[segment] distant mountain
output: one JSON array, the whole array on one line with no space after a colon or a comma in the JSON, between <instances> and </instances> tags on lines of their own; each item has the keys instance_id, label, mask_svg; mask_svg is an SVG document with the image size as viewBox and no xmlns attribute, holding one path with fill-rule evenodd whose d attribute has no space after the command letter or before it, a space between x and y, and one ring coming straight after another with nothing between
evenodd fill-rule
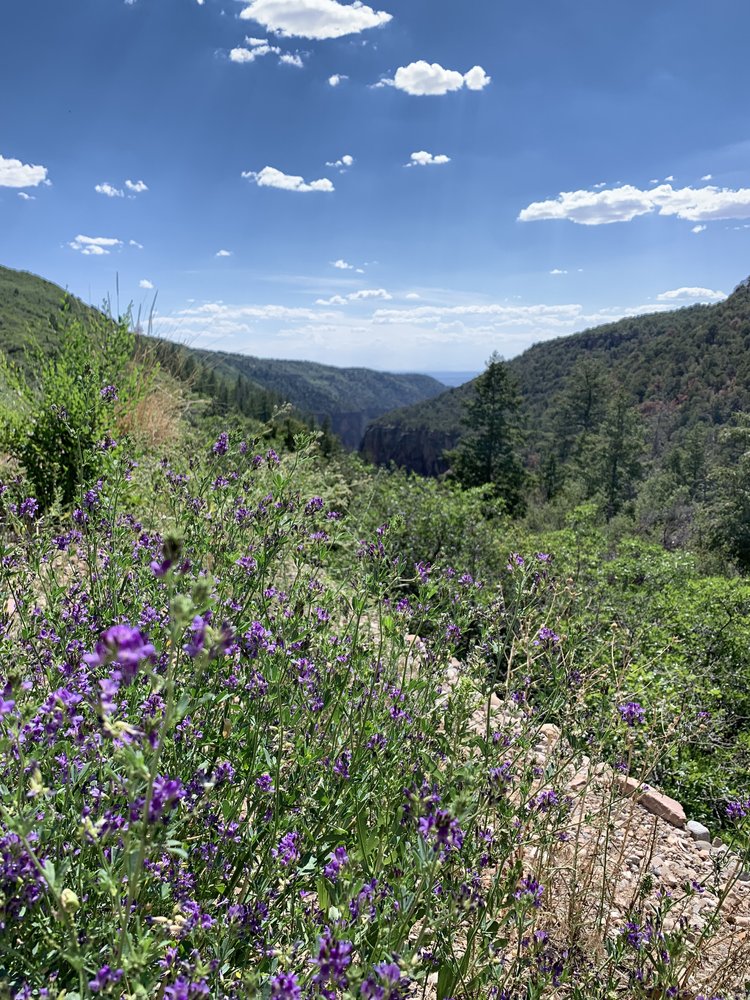
<instances>
[{"instance_id":1,"label":"distant mountain","mask_svg":"<svg viewBox=\"0 0 750 1000\"><path fill-rule=\"evenodd\" d=\"M750 410L750 279L742 282L726 300L711 306L700 305L630 318L535 345L509 363L519 383L530 448L532 452L546 434L553 432L561 397L572 371L584 358L600 362L609 374L612 384L622 389L640 412L651 431L654 455L695 423L722 425L737 411ZM427 401L383 415L371 423L365 433L361 449L366 458L379 464L395 463L424 475L438 475L448 467L442 452L455 446L465 430L462 420L466 401L471 397L473 383L468 383Z\"/></svg>"},{"instance_id":2,"label":"distant mountain","mask_svg":"<svg viewBox=\"0 0 750 1000\"><path fill-rule=\"evenodd\" d=\"M175 374L186 379L201 392L213 398L220 409L235 405L245 413L265 419L277 403L288 400L301 415L312 417L321 425L328 425L348 447L357 449L367 424L385 412L439 395L446 387L435 379L419 374L392 374L361 368L340 368L308 362L259 359L255 357L196 349L144 336L142 341L153 348L157 357ZM37 346L45 352L53 352L67 313L83 317L97 312L56 285L27 272L13 270L0 266L0 349L21 364L26 363L28 349Z\"/></svg>"},{"instance_id":3,"label":"distant mountain","mask_svg":"<svg viewBox=\"0 0 750 1000\"><path fill-rule=\"evenodd\" d=\"M439 395L446 387L434 378L420 374L396 374L361 368L342 368L305 361L270 360L250 356L220 352L198 352L204 357L209 357L221 370L241 374L254 383L290 402L302 413L312 415L321 424L329 422L332 429L349 448L359 448L367 424L382 414L397 407L421 402Z\"/></svg>"}]
</instances>

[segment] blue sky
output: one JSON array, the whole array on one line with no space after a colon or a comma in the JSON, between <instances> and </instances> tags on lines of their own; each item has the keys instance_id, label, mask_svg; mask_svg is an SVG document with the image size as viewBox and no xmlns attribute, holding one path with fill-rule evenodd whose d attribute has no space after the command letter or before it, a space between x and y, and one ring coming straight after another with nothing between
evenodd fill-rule
<instances>
[{"instance_id":1,"label":"blue sky","mask_svg":"<svg viewBox=\"0 0 750 1000\"><path fill-rule=\"evenodd\" d=\"M629 314L719 299L750 272L750 59L750 6L743 0L630 0L535 0L396 0L370 4L313 0L5 0L0 18L0 263L41 274L97 305L108 297L148 309L156 292L156 332L198 345L255 354L402 370L479 369L493 349L510 358L531 344Z\"/></svg>"}]
</instances>

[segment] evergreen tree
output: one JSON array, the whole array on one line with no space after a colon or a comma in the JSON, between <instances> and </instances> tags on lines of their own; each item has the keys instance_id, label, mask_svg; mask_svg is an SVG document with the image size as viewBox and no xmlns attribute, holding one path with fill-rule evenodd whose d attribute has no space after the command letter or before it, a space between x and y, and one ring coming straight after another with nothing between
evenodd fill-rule
<instances>
[{"instance_id":1,"label":"evergreen tree","mask_svg":"<svg viewBox=\"0 0 750 1000\"><path fill-rule=\"evenodd\" d=\"M473 397L466 407L465 423L469 430L454 451L448 455L453 475L465 487L489 485L493 494L504 501L507 511L512 515L521 515L525 507L524 489L526 474L518 452L521 440L518 418L520 399L517 387L505 363L495 351L488 361L485 371L475 380Z\"/></svg>"}]
</instances>

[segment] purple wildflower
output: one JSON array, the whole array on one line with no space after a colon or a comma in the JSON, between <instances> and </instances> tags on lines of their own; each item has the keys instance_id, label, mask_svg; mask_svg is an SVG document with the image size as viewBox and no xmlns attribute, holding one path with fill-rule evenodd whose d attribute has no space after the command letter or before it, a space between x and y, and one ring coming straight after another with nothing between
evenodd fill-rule
<instances>
[{"instance_id":1,"label":"purple wildflower","mask_svg":"<svg viewBox=\"0 0 750 1000\"><path fill-rule=\"evenodd\" d=\"M301 989L299 985L297 976L292 973L280 972L270 980L271 993L270 994L271 1000L298 1000L301 996Z\"/></svg>"},{"instance_id":2,"label":"purple wildflower","mask_svg":"<svg viewBox=\"0 0 750 1000\"><path fill-rule=\"evenodd\" d=\"M645 712L640 703L634 701L629 701L617 707L622 720L630 727L645 723Z\"/></svg>"},{"instance_id":3,"label":"purple wildflower","mask_svg":"<svg viewBox=\"0 0 750 1000\"><path fill-rule=\"evenodd\" d=\"M100 969L92 980L89 981L89 988L94 994L104 989L109 985L118 983L123 975L123 969L112 970L109 965L104 964Z\"/></svg>"},{"instance_id":4,"label":"purple wildflower","mask_svg":"<svg viewBox=\"0 0 750 1000\"><path fill-rule=\"evenodd\" d=\"M324 874L330 881L335 882L338 880L338 876L341 870L349 861L349 857L345 847L339 845L330 856L329 862L324 869Z\"/></svg>"},{"instance_id":5,"label":"purple wildflower","mask_svg":"<svg viewBox=\"0 0 750 1000\"><path fill-rule=\"evenodd\" d=\"M111 627L102 633L93 653L85 654L82 659L91 668L96 668L108 662L116 662L121 669L123 679L129 681L134 677L141 663L155 656L155 648L140 630L126 624L119 624Z\"/></svg>"},{"instance_id":6,"label":"purple wildflower","mask_svg":"<svg viewBox=\"0 0 750 1000\"><path fill-rule=\"evenodd\" d=\"M537 880L529 876L520 880L517 890L514 893L514 898L519 901L531 905L535 908L539 908L541 904L544 888Z\"/></svg>"},{"instance_id":7,"label":"purple wildflower","mask_svg":"<svg viewBox=\"0 0 750 1000\"><path fill-rule=\"evenodd\" d=\"M106 402L113 402L119 399L116 387L113 385L107 385L100 390L100 398Z\"/></svg>"},{"instance_id":8,"label":"purple wildflower","mask_svg":"<svg viewBox=\"0 0 750 1000\"><path fill-rule=\"evenodd\" d=\"M212 451L215 456L222 456L227 453L229 444L229 438L227 432L221 432L212 447Z\"/></svg>"},{"instance_id":9,"label":"purple wildflower","mask_svg":"<svg viewBox=\"0 0 750 1000\"><path fill-rule=\"evenodd\" d=\"M439 809L419 819L418 828L423 839L433 841L433 849L437 851L442 849L453 850L460 850L463 844L464 834L458 822L450 816L448 811Z\"/></svg>"},{"instance_id":10,"label":"purple wildflower","mask_svg":"<svg viewBox=\"0 0 750 1000\"><path fill-rule=\"evenodd\" d=\"M319 940L319 954L315 960L318 970L312 980L321 987L329 985L345 989L348 983L345 973L351 962L352 943L348 941L338 941L332 936L330 928L326 927L323 935Z\"/></svg>"},{"instance_id":11,"label":"purple wildflower","mask_svg":"<svg viewBox=\"0 0 750 1000\"><path fill-rule=\"evenodd\" d=\"M271 854L282 866L287 867L298 860L300 856L298 848L299 835L296 831L291 831L283 836L279 842L278 847L272 849Z\"/></svg>"}]
</instances>

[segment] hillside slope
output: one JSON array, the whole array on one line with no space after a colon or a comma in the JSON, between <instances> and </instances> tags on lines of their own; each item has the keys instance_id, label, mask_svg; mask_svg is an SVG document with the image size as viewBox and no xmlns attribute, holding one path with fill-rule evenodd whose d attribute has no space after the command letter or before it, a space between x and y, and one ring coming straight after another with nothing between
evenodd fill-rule
<instances>
[{"instance_id":1,"label":"hillside slope","mask_svg":"<svg viewBox=\"0 0 750 1000\"><path fill-rule=\"evenodd\" d=\"M343 368L302 361L267 360L244 355L201 350L143 336L143 342L156 348L157 356L175 372L188 374L203 393L217 397L223 406L237 399L248 400L242 411L263 417L273 402L288 401L303 415L314 417L319 424L328 424L348 448L358 448L368 423L387 411L437 396L444 390L444 385L431 377L417 374L394 374L361 368ZM27 272L17 271L0 266L0 349L23 365L28 348L37 345L45 352L52 352L67 310L80 317L97 312L52 283Z\"/></svg>"},{"instance_id":2,"label":"hillside slope","mask_svg":"<svg viewBox=\"0 0 750 1000\"><path fill-rule=\"evenodd\" d=\"M750 281L743 281L727 299L711 307L702 305L627 319L535 345L509 363L522 393L523 414L532 448L553 426L561 395L574 368L584 359L599 361L610 376L611 384L621 388L638 409L652 431L654 449L662 448L682 429L700 422L722 425L737 411L750 409ZM436 475L448 467L441 450L454 446L463 433L464 403L472 396L472 382L425 402L383 415L366 428L361 451L369 460L382 464L392 461L422 474Z\"/></svg>"}]
</instances>

